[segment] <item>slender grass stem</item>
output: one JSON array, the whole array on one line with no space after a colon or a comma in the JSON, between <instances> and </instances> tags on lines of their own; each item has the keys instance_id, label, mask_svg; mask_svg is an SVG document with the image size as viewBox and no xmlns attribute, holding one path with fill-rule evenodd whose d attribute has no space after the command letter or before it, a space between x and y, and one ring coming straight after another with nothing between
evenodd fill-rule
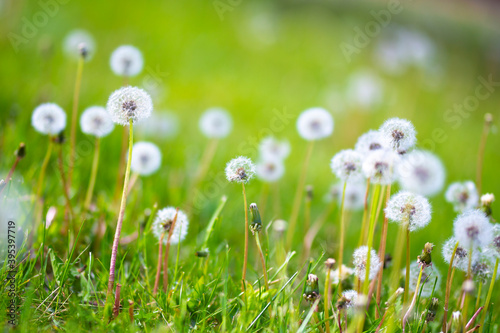
<instances>
[{"instance_id":1,"label":"slender grass stem","mask_svg":"<svg viewBox=\"0 0 500 333\"><path fill-rule=\"evenodd\" d=\"M387 237L388 229L388 218L384 215L384 220L383 224L379 250L379 256L382 263L385 263L385 254ZM382 267L379 271L377 283L376 300L376 318L378 318L380 314L379 315L379 310L381 295L381 290L382 282L384 267ZM385 204L386 206L390 198L391 190L391 186L390 183L387 187Z\"/></svg>"},{"instance_id":2,"label":"slender grass stem","mask_svg":"<svg viewBox=\"0 0 500 333\"><path fill-rule=\"evenodd\" d=\"M466 328L469 308L470 298L470 292L464 290L464 301L462 313L463 325L463 329L465 332ZM472 263L473 248L472 243L469 249L468 266L467 275L466 279L471 280L472 280L472 273L471 269Z\"/></svg>"},{"instance_id":3,"label":"slender grass stem","mask_svg":"<svg viewBox=\"0 0 500 333\"><path fill-rule=\"evenodd\" d=\"M325 325L326 333L330 333L330 325L329 312L329 308L330 304L329 299L331 285L330 281L331 269L330 267L327 267L327 273L325 281L324 296L324 313ZM339 282L339 286L341 285Z\"/></svg>"},{"instance_id":4,"label":"slender grass stem","mask_svg":"<svg viewBox=\"0 0 500 333\"><path fill-rule=\"evenodd\" d=\"M492 115L488 113L485 114L483 130L479 146L478 152L476 172L476 181L477 191L481 196L482 192L482 173L484 160L484 156L487 139L493 119Z\"/></svg>"},{"instance_id":5,"label":"slender grass stem","mask_svg":"<svg viewBox=\"0 0 500 333\"><path fill-rule=\"evenodd\" d=\"M451 289L451 285L453 276L453 263L459 243L460 242L457 242L454 248L451 256L448 270L446 286L445 293L445 297L444 312L442 330L443 332L447 332L447 319L449 300L450 293Z\"/></svg>"},{"instance_id":6,"label":"slender grass stem","mask_svg":"<svg viewBox=\"0 0 500 333\"><path fill-rule=\"evenodd\" d=\"M69 188L65 174L64 170L63 161L63 147L64 146L60 145L58 153L58 166L61 177L61 179L63 187L63 194L65 198L66 204L66 206L70 214L70 221L72 222L74 219L74 214L69 194ZM77 231L75 226L72 226L75 233L75 235ZM69 231L69 227L68 225L68 229Z\"/></svg>"},{"instance_id":7,"label":"slender grass stem","mask_svg":"<svg viewBox=\"0 0 500 333\"><path fill-rule=\"evenodd\" d=\"M410 269L410 234L409 225L405 225L406 231L406 264L405 283L405 287L403 300L403 304L404 304L408 301L409 291Z\"/></svg>"},{"instance_id":8,"label":"slender grass stem","mask_svg":"<svg viewBox=\"0 0 500 333\"><path fill-rule=\"evenodd\" d=\"M161 272L162 259L163 245L163 240L165 235L166 234L162 233L159 242L159 251L157 265L157 270L155 278L154 288L153 291L153 295L156 295L158 289Z\"/></svg>"},{"instance_id":9,"label":"slender grass stem","mask_svg":"<svg viewBox=\"0 0 500 333\"><path fill-rule=\"evenodd\" d=\"M244 258L242 276L242 292L246 291L245 290L246 272L247 268L248 254L248 244L249 232L248 211L247 201L244 183L242 183L242 190L244 202L245 220L245 233L244 254Z\"/></svg>"},{"instance_id":10,"label":"slender grass stem","mask_svg":"<svg viewBox=\"0 0 500 333\"><path fill-rule=\"evenodd\" d=\"M17 156L7 176L4 181L4 182L0 188L0 194L1 194L8 184L11 179L14 172L17 167L18 164L22 157L18 156Z\"/></svg>"},{"instance_id":11,"label":"slender grass stem","mask_svg":"<svg viewBox=\"0 0 500 333\"><path fill-rule=\"evenodd\" d=\"M497 257L495 264L490 284L485 303L484 308L481 319L481 325L479 329L479 333L482 333L483 330L485 325L485 321L488 310L490 304L491 298L494 288L499 263L499 259Z\"/></svg>"},{"instance_id":12,"label":"slender grass stem","mask_svg":"<svg viewBox=\"0 0 500 333\"><path fill-rule=\"evenodd\" d=\"M37 186L37 191L36 198L37 202L41 201L41 196L43 188L44 179L46 171L51 155L53 147L53 138L49 136L49 144L41 167L38 181Z\"/></svg>"},{"instance_id":13,"label":"slender grass stem","mask_svg":"<svg viewBox=\"0 0 500 333\"><path fill-rule=\"evenodd\" d=\"M310 141L307 149L305 158L303 164L298 184L296 190L292 207L292 211L291 216L289 222L289 227L287 233L286 249L290 249L292 244L294 234L302 200L305 184L307 172L314 144L314 141Z\"/></svg>"},{"instance_id":14,"label":"slender grass stem","mask_svg":"<svg viewBox=\"0 0 500 333\"><path fill-rule=\"evenodd\" d=\"M170 247L171 243L171 239L175 226L177 219L178 209L177 207L176 214L169 228L169 233L168 233L166 246L164 258L163 271L163 288L165 292L168 292L168 264Z\"/></svg>"},{"instance_id":15,"label":"slender grass stem","mask_svg":"<svg viewBox=\"0 0 500 333\"><path fill-rule=\"evenodd\" d=\"M106 305L110 303L112 298L115 278L115 271L117 255L118 248L121 232L124 216L127 197L128 184L130 175L131 158L128 158L125 172L123 190L117 224L112 248L112 252L110 264L109 276L106 301ZM129 143L128 152L130 157L132 156L133 136L133 120L129 120Z\"/></svg>"},{"instance_id":16,"label":"slender grass stem","mask_svg":"<svg viewBox=\"0 0 500 333\"><path fill-rule=\"evenodd\" d=\"M419 289L424 266L425 265L421 264L419 275L417 281L416 288L413 297L412 301L406 313L403 318L402 323L403 332L405 332L406 323L408 318L411 313L412 310L415 305Z\"/></svg>"},{"instance_id":17,"label":"slender grass stem","mask_svg":"<svg viewBox=\"0 0 500 333\"><path fill-rule=\"evenodd\" d=\"M262 249L260 241L260 236L259 232L256 232L255 235L256 244L259 251L261 262L262 263L264 279L266 290L269 290L269 284L268 280L266 263L264 255Z\"/></svg>"},{"instance_id":18,"label":"slender grass stem","mask_svg":"<svg viewBox=\"0 0 500 333\"><path fill-rule=\"evenodd\" d=\"M365 242L366 238L366 231L365 233L368 214L368 199L370 188L370 179L368 178L367 180L365 196L364 197L364 206L361 229L359 240L358 243L358 247L362 246Z\"/></svg>"},{"instance_id":19,"label":"slender grass stem","mask_svg":"<svg viewBox=\"0 0 500 333\"><path fill-rule=\"evenodd\" d=\"M481 299L482 288L483 284L482 282L479 282L479 285L477 293L477 297L475 307L476 309L479 308L479 304Z\"/></svg>"},{"instance_id":20,"label":"slender grass stem","mask_svg":"<svg viewBox=\"0 0 500 333\"><path fill-rule=\"evenodd\" d=\"M338 263L339 277L339 284L338 286L339 292L340 295L342 291L342 283L340 283L340 278L342 275L342 270L344 250L345 227L345 195L347 183L347 181L344 181L343 189L342 193L340 213L340 234ZM330 274L328 271L328 275Z\"/></svg>"},{"instance_id":21,"label":"slender grass stem","mask_svg":"<svg viewBox=\"0 0 500 333\"><path fill-rule=\"evenodd\" d=\"M72 113L70 135L70 153L68 175L68 188L71 188L72 180L75 158L76 134L76 129L78 114L78 109L80 92L84 62L84 57L80 56L78 61L74 91L73 100Z\"/></svg>"},{"instance_id":22,"label":"slender grass stem","mask_svg":"<svg viewBox=\"0 0 500 333\"><path fill-rule=\"evenodd\" d=\"M90 208L93 192L95 185L98 167L99 160L100 146L100 139L96 136L95 143L94 154L93 158L92 167L89 183L89 184L86 195L84 205L85 210L88 211Z\"/></svg>"},{"instance_id":23,"label":"slender grass stem","mask_svg":"<svg viewBox=\"0 0 500 333\"><path fill-rule=\"evenodd\" d=\"M362 291L364 295L367 295L370 281L369 278L370 273L371 251L373 244L374 233L376 218L375 220L377 204L381 189L381 185L376 183L372 199L370 206L370 213L369 232L367 241L367 245L368 249L367 254L365 274L365 278L363 283L363 287Z\"/></svg>"},{"instance_id":24,"label":"slender grass stem","mask_svg":"<svg viewBox=\"0 0 500 333\"><path fill-rule=\"evenodd\" d=\"M119 162L117 176L115 190L113 197L113 207L118 200L120 191L120 185L124 176L125 171L126 167L126 160L127 148L130 142L130 137L126 129L122 129L122 136ZM129 159L128 158L127 163ZM130 146L129 149L130 151Z\"/></svg>"}]
</instances>

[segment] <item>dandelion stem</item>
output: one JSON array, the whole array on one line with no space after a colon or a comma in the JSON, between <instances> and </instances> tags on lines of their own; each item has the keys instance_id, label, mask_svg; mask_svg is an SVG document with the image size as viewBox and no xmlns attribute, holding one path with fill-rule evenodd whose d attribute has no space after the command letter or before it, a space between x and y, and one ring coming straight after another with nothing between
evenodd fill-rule
<instances>
[{"instance_id":1,"label":"dandelion stem","mask_svg":"<svg viewBox=\"0 0 500 333\"><path fill-rule=\"evenodd\" d=\"M367 248L368 246L367 255L365 273L365 278L363 283L363 287L362 291L364 295L367 295L369 286L370 267L371 257L371 251L373 244L374 233L375 225L375 221L377 204L381 189L380 184L376 184L374 190L372 200L370 206L371 210L370 213L369 232L367 242Z\"/></svg>"},{"instance_id":2,"label":"dandelion stem","mask_svg":"<svg viewBox=\"0 0 500 333\"><path fill-rule=\"evenodd\" d=\"M342 283L340 283L340 279L342 275L342 269L344 249L345 227L345 206L345 195L347 183L345 180L343 188L341 201L340 218L340 241L338 262L339 278L339 280L338 291L340 295L342 291ZM328 273L328 277L330 275L329 271Z\"/></svg>"},{"instance_id":3,"label":"dandelion stem","mask_svg":"<svg viewBox=\"0 0 500 333\"><path fill-rule=\"evenodd\" d=\"M41 199L41 196L42 192L44 179L46 171L47 166L49 162L51 156L53 145L53 141L52 137L49 137L49 143L46 154L42 163L42 164L37 185L37 192L36 199L38 203Z\"/></svg>"},{"instance_id":4,"label":"dandelion stem","mask_svg":"<svg viewBox=\"0 0 500 333\"><path fill-rule=\"evenodd\" d=\"M263 269L264 280L265 284L266 290L269 290L269 285L268 281L266 264L264 255L262 249L260 241L260 236L259 232L256 232L255 235L256 244L258 248L262 265Z\"/></svg>"},{"instance_id":5,"label":"dandelion stem","mask_svg":"<svg viewBox=\"0 0 500 333\"><path fill-rule=\"evenodd\" d=\"M360 236L358 243L358 247L362 246L365 242L366 235L365 228L366 230L366 225L368 214L368 199L370 187L370 180L369 178L367 179L366 190L364 200L364 207L362 221Z\"/></svg>"},{"instance_id":6,"label":"dandelion stem","mask_svg":"<svg viewBox=\"0 0 500 333\"><path fill-rule=\"evenodd\" d=\"M70 214L70 220L73 221L74 214L73 211L70 198L69 195L69 186L68 186L64 171L63 162L63 147L64 146L60 145L58 155L58 166L61 177L61 179L63 187L63 194L65 198L66 204L66 206ZM75 226L74 231L76 235L77 230Z\"/></svg>"},{"instance_id":7,"label":"dandelion stem","mask_svg":"<svg viewBox=\"0 0 500 333\"><path fill-rule=\"evenodd\" d=\"M379 253L380 260L385 266L385 254L387 237L388 227L388 218L384 215L384 221L382 229L382 234L380 242ZM384 267L379 270L378 282L377 280L376 302L377 306L376 307L376 318L378 318L380 314L379 315L379 310L381 295L381 290L382 282ZM386 196L386 201L385 205L387 206L387 204L390 198L391 188L390 183L387 187Z\"/></svg>"},{"instance_id":8,"label":"dandelion stem","mask_svg":"<svg viewBox=\"0 0 500 333\"><path fill-rule=\"evenodd\" d=\"M325 323L326 333L330 333L330 329L329 308L330 304L329 300L330 290L331 285L330 281L331 269L330 267L327 267L327 275L325 280L325 284L324 293L325 293L324 298L324 315ZM339 288L341 284L339 281Z\"/></svg>"},{"instance_id":9,"label":"dandelion stem","mask_svg":"<svg viewBox=\"0 0 500 333\"><path fill-rule=\"evenodd\" d=\"M13 165L9 171L9 172L2 186L1 188L0 186L0 195L6 187L7 187L8 183L11 179L14 172L17 167L18 164L22 157L18 156L17 156L13 164Z\"/></svg>"},{"instance_id":10,"label":"dandelion stem","mask_svg":"<svg viewBox=\"0 0 500 333\"><path fill-rule=\"evenodd\" d=\"M493 119L490 113L485 114L483 130L479 146L478 153L477 161L476 176L476 181L477 191L480 196L482 193L482 173L484 158L485 149L488 136Z\"/></svg>"},{"instance_id":11,"label":"dandelion stem","mask_svg":"<svg viewBox=\"0 0 500 333\"><path fill-rule=\"evenodd\" d=\"M417 297L420 284L424 266L425 265L421 264L419 275L417 281L415 292L411 303L406 313L403 318L402 323L403 332L405 332L406 323L409 316L416 302Z\"/></svg>"},{"instance_id":12,"label":"dandelion stem","mask_svg":"<svg viewBox=\"0 0 500 333\"><path fill-rule=\"evenodd\" d=\"M310 141L307 149L306 154L301 171L299 181L297 186L293 203L292 207L292 211L289 223L289 229L288 227L287 237L286 248L290 250L292 243L300 208L303 194L304 190L307 172L313 148L314 144L314 141Z\"/></svg>"},{"instance_id":13,"label":"dandelion stem","mask_svg":"<svg viewBox=\"0 0 500 333\"><path fill-rule=\"evenodd\" d=\"M481 326L479 329L479 333L481 333L483 330L485 324L486 314L487 316L488 309L493 291L497 273L499 263L499 259L497 257L495 264L490 284L489 288L484 307L483 313L481 319Z\"/></svg>"},{"instance_id":14,"label":"dandelion stem","mask_svg":"<svg viewBox=\"0 0 500 333\"><path fill-rule=\"evenodd\" d=\"M443 332L447 332L447 317L448 311L449 297L451 289L451 284L453 276L453 263L459 243L460 242L457 242L453 250L450 260L447 277L446 287L445 292L445 296L444 313L442 329Z\"/></svg>"},{"instance_id":15,"label":"dandelion stem","mask_svg":"<svg viewBox=\"0 0 500 333\"><path fill-rule=\"evenodd\" d=\"M110 265L109 277L107 293L106 301L107 305L111 300L113 293L114 284L115 278L115 271L117 254L120 237L124 216L127 196L127 192L130 173L130 168L132 158L128 158L125 172L123 190L120 208L118 218L114 239L113 243L111 260ZM133 120L129 120L129 145L128 149L129 157L131 157L132 153L133 139Z\"/></svg>"},{"instance_id":16,"label":"dandelion stem","mask_svg":"<svg viewBox=\"0 0 500 333\"><path fill-rule=\"evenodd\" d=\"M244 260L243 264L242 281L242 292L246 291L245 290L246 270L247 270L248 250L248 236L249 229L248 216L248 212L247 201L244 183L242 183L242 190L244 202L245 220L245 231Z\"/></svg>"},{"instance_id":17,"label":"dandelion stem","mask_svg":"<svg viewBox=\"0 0 500 333\"><path fill-rule=\"evenodd\" d=\"M84 207L87 212L90 208L94 188L97 174L99 160L100 146L100 139L96 136L95 144L93 160L92 164L92 168L88 187L85 199Z\"/></svg>"},{"instance_id":18,"label":"dandelion stem","mask_svg":"<svg viewBox=\"0 0 500 333\"><path fill-rule=\"evenodd\" d=\"M77 68L73 99L72 116L71 122L70 137L70 154L68 176L68 188L71 188L75 157L76 133L76 128L78 113L78 108L80 91L84 64L84 57L80 56L78 61Z\"/></svg>"},{"instance_id":19,"label":"dandelion stem","mask_svg":"<svg viewBox=\"0 0 500 333\"><path fill-rule=\"evenodd\" d=\"M171 243L171 239L175 226L177 219L178 212L178 208L177 207L176 214L173 220L168 233L166 246L164 258L163 273L163 287L165 292L169 291L168 290L168 268L169 252Z\"/></svg>"},{"instance_id":20,"label":"dandelion stem","mask_svg":"<svg viewBox=\"0 0 500 333\"><path fill-rule=\"evenodd\" d=\"M154 286L153 295L156 295L157 293L160 278L162 261L163 244L163 240L165 235L163 232L160 237L159 244L159 252L158 256L157 269Z\"/></svg>"},{"instance_id":21,"label":"dandelion stem","mask_svg":"<svg viewBox=\"0 0 500 333\"><path fill-rule=\"evenodd\" d=\"M403 305L404 303L405 305L408 300L409 292L410 269L410 234L409 225L404 226L406 229L406 266L405 283L405 287L403 301Z\"/></svg>"},{"instance_id":22,"label":"dandelion stem","mask_svg":"<svg viewBox=\"0 0 500 333\"><path fill-rule=\"evenodd\" d=\"M120 187L121 180L123 179L124 175L124 168L126 167L125 163L127 150L127 144L131 145L130 144L130 138L125 129L123 129L122 136L119 162L116 183L113 204L114 206L118 199ZM129 150L130 152L130 148L129 146Z\"/></svg>"},{"instance_id":23,"label":"dandelion stem","mask_svg":"<svg viewBox=\"0 0 500 333\"><path fill-rule=\"evenodd\" d=\"M119 315L120 309L120 298L121 284L119 283L118 282L116 286L115 297L115 301L113 309L113 314L115 318Z\"/></svg>"},{"instance_id":24,"label":"dandelion stem","mask_svg":"<svg viewBox=\"0 0 500 333\"><path fill-rule=\"evenodd\" d=\"M478 287L476 303L475 308L478 308L479 306L479 305L481 298L482 289L483 283L481 282L479 282L479 287Z\"/></svg>"}]
</instances>

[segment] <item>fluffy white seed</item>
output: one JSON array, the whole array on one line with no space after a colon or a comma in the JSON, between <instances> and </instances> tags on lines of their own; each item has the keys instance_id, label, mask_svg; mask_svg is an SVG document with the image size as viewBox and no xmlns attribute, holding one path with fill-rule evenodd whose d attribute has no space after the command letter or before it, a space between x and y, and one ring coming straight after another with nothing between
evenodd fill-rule
<instances>
[{"instance_id":1,"label":"fluffy white seed","mask_svg":"<svg viewBox=\"0 0 500 333\"><path fill-rule=\"evenodd\" d=\"M255 176L256 172L256 168L252 161L248 157L241 156L231 160L231 161L227 163L225 170L226 177L229 182L243 183L247 183Z\"/></svg>"},{"instance_id":2,"label":"fluffy white seed","mask_svg":"<svg viewBox=\"0 0 500 333\"><path fill-rule=\"evenodd\" d=\"M176 208L172 207L167 207L158 211L158 212L152 226L152 230L156 238L160 240L163 233L163 243L166 244L168 239L168 235L172 226L176 213ZM177 214L177 217L170 241L171 244L176 244L185 239L186 235L187 235L189 223L187 215L183 211L179 210Z\"/></svg>"},{"instance_id":3,"label":"fluffy white seed","mask_svg":"<svg viewBox=\"0 0 500 333\"><path fill-rule=\"evenodd\" d=\"M381 149L385 149L389 148L385 140L384 140L380 131L374 130L370 130L359 137L355 146L355 150L364 156L368 155L370 153L375 150Z\"/></svg>"},{"instance_id":4,"label":"fluffy white seed","mask_svg":"<svg viewBox=\"0 0 500 333\"><path fill-rule=\"evenodd\" d=\"M353 256L354 272L355 276L359 278L362 282L365 280L367 260L368 250L368 246L361 246L355 250ZM370 263L369 280L372 280L377 274L382 265L378 256L375 250L371 248L370 255Z\"/></svg>"},{"instance_id":5,"label":"fluffy white seed","mask_svg":"<svg viewBox=\"0 0 500 333\"><path fill-rule=\"evenodd\" d=\"M138 142L134 144L132 151L131 170L136 173L140 175L145 176L149 175L157 171L161 165L161 159L162 155L159 149L155 144L148 142Z\"/></svg>"},{"instance_id":6,"label":"fluffy white seed","mask_svg":"<svg viewBox=\"0 0 500 333\"><path fill-rule=\"evenodd\" d=\"M475 184L471 181L466 181L462 182L455 182L451 184L448 188L445 194L445 198L449 203L453 204L455 211L459 212L477 207L479 198Z\"/></svg>"},{"instance_id":7,"label":"fluffy white seed","mask_svg":"<svg viewBox=\"0 0 500 333\"><path fill-rule=\"evenodd\" d=\"M282 160L288 157L290 150L290 145L288 141L284 140L279 140L273 137L266 137L260 142L259 147L259 152L262 158L266 160L269 159L277 159Z\"/></svg>"},{"instance_id":8,"label":"fluffy white seed","mask_svg":"<svg viewBox=\"0 0 500 333\"><path fill-rule=\"evenodd\" d=\"M138 75L142 71L144 62L142 54L139 49L133 46L129 45L123 45L114 50L110 58L110 65L113 72L117 75L121 76L132 77Z\"/></svg>"},{"instance_id":9,"label":"fluffy white seed","mask_svg":"<svg viewBox=\"0 0 500 333\"><path fill-rule=\"evenodd\" d=\"M96 47L94 39L90 33L84 30L78 29L79 30L74 30L68 33L65 38L63 44L65 54L69 57L74 59L78 59L82 56L81 52L82 52L81 48L84 47L86 55L85 55L84 59L88 61L92 58L96 51Z\"/></svg>"},{"instance_id":10,"label":"fluffy white seed","mask_svg":"<svg viewBox=\"0 0 500 333\"><path fill-rule=\"evenodd\" d=\"M359 153L354 150L350 149L346 149L339 152L333 157L330 164L332 171L339 179L344 180L350 179L355 180L363 178L362 167L363 160L363 156Z\"/></svg>"},{"instance_id":11,"label":"fluffy white seed","mask_svg":"<svg viewBox=\"0 0 500 333\"><path fill-rule=\"evenodd\" d=\"M218 107L214 107L206 110L202 115L199 121L199 127L201 131L206 137L211 138L223 138L227 137L230 133L233 125L232 120L230 113L226 110Z\"/></svg>"},{"instance_id":12,"label":"fluffy white seed","mask_svg":"<svg viewBox=\"0 0 500 333\"><path fill-rule=\"evenodd\" d=\"M411 231L415 231L424 227L431 221L431 207L427 199L420 195L405 191L402 191L392 196L386 206L385 213L388 219L406 227Z\"/></svg>"},{"instance_id":13,"label":"fluffy white seed","mask_svg":"<svg viewBox=\"0 0 500 333\"><path fill-rule=\"evenodd\" d=\"M422 150L415 150L402 157L397 169L398 179L402 189L426 196L433 196L440 192L443 188L445 180L445 170L442 162L437 156L430 152Z\"/></svg>"},{"instance_id":14,"label":"fluffy white seed","mask_svg":"<svg viewBox=\"0 0 500 333\"><path fill-rule=\"evenodd\" d=\"M467 210L456 218L454 222L454 237L458 240L460 245L468 249L472 247L483 247L489 245L493 240L493 226L489 221L485 213L479 210Z\"/></svg>"},{"instance_id":15,"label":"fluffy white seed","mask_svg":"<svg viewBox=\"0 0 500 333\"><path fill-rule=\"evenodd\" d=\"M413 125L410 121L403 119L396 118L392 118L385 121L383 125L379 129L384 139L391 148L399 153L405 153L415 145L416 141L416 133L415 129Z\"/></svg>"},{"instance_id":16,"label":"fluffy white seed","mask_svg":"<svg viewBox=\"0 0 500 333\"><path fill-rule=\"evenodd\" d=\"M311 108L304 111L299 115L297 122L297 129L300 136L305 139L309 141L319 140L329 136L333 133L334 125L334 121L332 116L329 112L322 108L316 107L315 108Z\"/></svg>"},{"instance_id":17,"label":"fluffy white seed","mask_svg":"<svg viewBox=\"0 0 500 333\"><path fill-rule=\"evenodd\" d=\"M32 126L39 132L43 134L56 135L65 129L66 123L66 115L62 108L56 104L52 103L46 103L40 105L33 111L32 118Z\"/></svg>"},{"instance_id":18,"label":"fluffy white seed","mask_svg":"<svg viewBox=\"0 0 500 333\"><path fill-rule=\"evenodd\" d=\"M258 178L265 182L275 182L279 180L283 175L285 171L284 165L282 161L276 158L269 158L264 160L257 163L256 168L256 173Z\"/></svg>"},{"instance_id":19,"label":"fluffy white seed","mask_svg":"<svg viewBox=\"0 0 500 333\"><path fill-rule=\"evenodd\" d=\"M129 121L131 120L135 123L150 116L153 108L152 100L148 93L138 87L127 86L113 92L109 98L106 108L115 123L125 126L129 125Z\"/></svg>"},{"instance_id":20,"label":"fluffy white seed","mask_svg":"<svg viewBox=\"0 0 500 333\"><path fill-rule=\"evenodd\" d=\"M465 272L468 270L469 254L470 256L469 249L468 249L459 244L457 248L453 262L454 267ZM449 265L457 241L455 237L451 237L443 243L442 254L445 262ZM477 262L478 256L477 251L473 251L471 260L472 266Z\"/></svg>"},{"instance_id":21,"label":"fluffy white seed","mask_svg":"<svg viewBox=\"0 0 500 333\"><path fill-rule=\"evenodd\" d=\"M114 124L109 113L108 113L104 107L98 106L91 106L84 111L81 116L80 120L80 124L82 132L86 134L92 135L98 137L103 137L109 134L114 129Z\"/></svg>"},{"instance_id":22,"label":"fluffy white seed","mask_svg":"<svg viewBox=\"0 0 500 333\"><path fill-rule=\"evenodd\" d=\"M379 149L370 153L365 159L362 166L362 170L366 178L370 178L370 182L376 184L387 185L392 183L395 181L396 175L395 169L400 159L399 155L394 152L395 151L384 149Z\"/></svg>"}]
</instances>

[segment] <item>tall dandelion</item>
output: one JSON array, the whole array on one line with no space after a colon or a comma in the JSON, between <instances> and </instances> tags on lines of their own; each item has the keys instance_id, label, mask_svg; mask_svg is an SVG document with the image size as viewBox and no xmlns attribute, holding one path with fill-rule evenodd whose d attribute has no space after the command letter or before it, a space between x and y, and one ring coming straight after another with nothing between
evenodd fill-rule
<instances>
[{"instance_id":1,"label":"tall dandelion","mask_svg":"<svg viewBox=\"0 0 500 333\"><path fill-rule=\"evenodd\" d=\"M246 195L245 188L245 184L249 182L255 175L256 171L256 168L252 161L248 158L243 156L241 156L231 160L231 161L227 163L225 170L226 177L229 182L241 183L242 187L242 190L244 202L245 220L245 232L244 259L242 277L242 291L246 290L245 289L245 283L247 266L248 254L249 221L248 216L248 208Z\"/></svg>"},{"instance_id":2,"label":"tall dandelion","mask_svg":"<svg viewBox=\"0 0 500 333\"><path fill-rule=\"evenodd\" d=\"M383 138L388 145L395 151L401 154L405 153L415 145L416 141L416 131L413 125L410 121L404 119L394 118L386 120L379 130L381 133Z\"/></svg>"},{"instance_id":3,"label":"tall dandelion","mask_svg":"<svg viewBox=\"0 0 500 333\"><path fill-rule=\"evenodd\" d=\"M445 194L445 199L453 205L455 211L460 212L470 209L476 208L479 202L479 195L476 188L474 182L470 181L466 181L462 182L455 182L450 185L447 190Z\"/></svg>"},{"instance_id":4,"label":"tall dandelion","mask_svg":"<svg viewBox=\"0 0 500 333\"><path fill-rule=\"evenodd\" d=\"M150 96L142 89L135 87L124 87L112 93L108 101L106 109L114 122L123 126L129 126L129 133L128 156L132 156L133 140L133 127L134 123L150 116L153 106ZM111 301L115 278L115 270L118 248L122 225L124 217L128 188L132 158L129 158L127 162L122 195L117 224L114 238L110 265L108 287L106 301L107 305Z\"/></svg>"},{"instance_id":5,"label":"tall dandelion","mask_svg":"<svg viewBox=\"0 0 500 333\"><path fill-rule=\"evenodd\" d=\"M124 85L128 85L126 81L129 77L133 77L137 75L142 71L144 63L143 57L141 51L135 47L130 45L123 45L114 50L110 58L110 66L112 70L116 75L124 77L125 82Z\"/></svg>"}]
</instances>

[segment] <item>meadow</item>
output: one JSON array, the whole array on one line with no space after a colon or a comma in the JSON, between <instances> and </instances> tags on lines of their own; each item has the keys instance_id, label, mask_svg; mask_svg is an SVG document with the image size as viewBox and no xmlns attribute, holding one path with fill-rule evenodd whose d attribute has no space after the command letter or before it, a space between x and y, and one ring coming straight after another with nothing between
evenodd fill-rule
<instances>
[{"instance_id":1,"label":"meadow","mask_svg":"<svg viewBox=\"0 0 500 333\"><path fill-rule=\"evenodd\" d=\"M496 304L500 296L496 287L499 231L495 198L500 181L497 175L500 158L498 128L500 93L498 32L479 18L422 12L422 7L391 7L382 2L340 3L284 1L138 2L85 2L56 1L1 1L0 70L0 210L1 320L4 331L291 332L498 332L500 319Z\"/></svg>"}]
</instances>

